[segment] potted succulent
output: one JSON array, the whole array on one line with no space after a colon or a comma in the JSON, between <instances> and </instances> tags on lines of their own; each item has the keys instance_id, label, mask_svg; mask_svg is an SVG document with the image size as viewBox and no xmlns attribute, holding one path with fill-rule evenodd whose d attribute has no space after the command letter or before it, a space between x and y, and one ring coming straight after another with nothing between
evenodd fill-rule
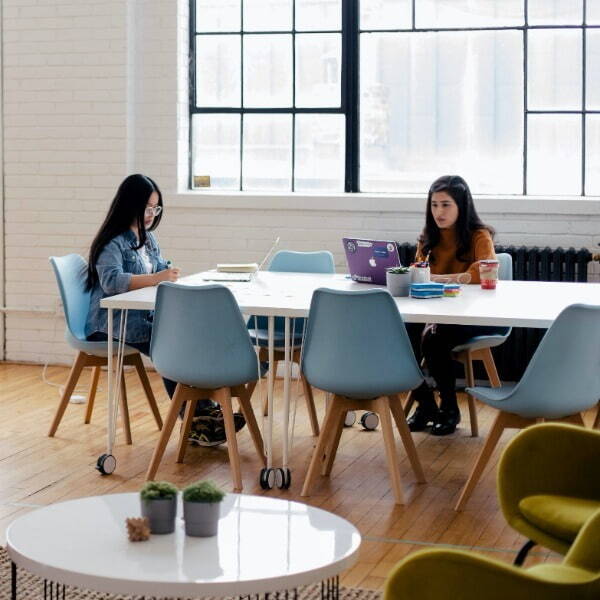
<instances>
[{"instance_id":1,"label":"potted succulent","mask_svg":"<svg viewBox=\"0 0 600 600\"><path fill-rule=\"evenodd\" d=\"M391 295L397 297L405 297L409 296L411 277L411 271L409 267L397 266L399 267L391 267L386 270L386 282L387 288Z\"/></svg>"},{"instance_id":2,"label":"potted succulent","mask_svg":"<svg viewBox=\"0 0 600 600\"><path fill-rule=\"evenodd\" d=\"M226 494L210 480L196 482L183 490L183 504L185 527L185 531L187 535L200 537L207 537L216 535L218 530L218 524L220 513L220 504Z\"/></svg>"},{"instance_id":3,"label":"potted succulent","mask_svg":"<svg viewBox=\"0 0 600 600\"><path fill-rule=\"evenodd\" d=\"M165 534L172 533L175 528L175 520L177 509L177 495L178 491L177 487L167 481L161 482L147 482L140 492L142 516L149 518L151 533L156 534Z\"/></svg>"}]
</instances>

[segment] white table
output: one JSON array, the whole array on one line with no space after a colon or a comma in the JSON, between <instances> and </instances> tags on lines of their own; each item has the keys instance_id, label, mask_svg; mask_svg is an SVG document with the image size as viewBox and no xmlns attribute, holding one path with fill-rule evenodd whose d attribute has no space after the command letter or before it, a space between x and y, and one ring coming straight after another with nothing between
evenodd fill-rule
<instances>
[{"instance_id":1,"label":"white table","mask_svg":"<svg viewBox=\"0 0 600 600\"><path fill-rule=\"evenodd\" d=\"M575 303L600 304L600 284L584 283L500 281L496 290L483 290L477 285L462 286L461 296L454 298L424 299L396 298L397 304L405 322L474 325L485 325L548 328L564 308ZM274 320L276 316L285 318L285 346L284 393L282 465L288 476L290 387L291 369L290 319L307 316L313 291L321 286L341 290L363 290L378 286L354 282L342 275L264 272L260 271L251 282L225 284L233 293L242 313L268 317L269 335L269 362L273 364L274 345L273 340ZM103 299L100 305L108 310L109 328L112 332L113 310L123 310L123 319L129 309L153 310L155 304L156 288L152 286ZM115 400L114 383L120 381L119 376L115 379L112 367L113 344L109 342L109 371L108 375L109 419L107 453L99 458L98 468L105 473L112 472L116 463L112 454L118 404ZM267 453L267 473L273 472L272 437L273 391L273 373L270 369L267 388L269 416L265 438ZM180 283L187 285L204 285L210 283L203 280L200 273L180 279ZM101 460L109 459L108 467L102 468ZM117 366L121 356L119 344Z\"/></svg>"},{"instance_id":2,"label":"white table","mask_svg":"<svg viewBox=\"0 0 600 600\"><path fill-rule=\"evenodd\" d=\"M185 536L180 503L175 533L165 535L152 535L147 542L128 541L125 518L141 515L139 495L131 493L82 498L43 507L17 518L7 529L7 550L13 563L13 600L17 592L16 565L45 580L45 590L52 581L58 598L61 586L68 585L107 593L157 597L186 598L245 595L295 589L299 586L324 581L322 588L325 597L336 600L339 573L353 565L357 558L361 537L356 528L346 520L326 511L299 503L259 496L228 494L222 502L218 535L208 539Z\"/></svg>"}]
</instances>

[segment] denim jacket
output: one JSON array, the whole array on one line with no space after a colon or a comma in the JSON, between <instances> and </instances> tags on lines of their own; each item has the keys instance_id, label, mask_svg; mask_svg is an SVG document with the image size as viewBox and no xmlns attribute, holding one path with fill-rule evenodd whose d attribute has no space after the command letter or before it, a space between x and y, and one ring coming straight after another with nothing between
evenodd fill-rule
<instances>
[{"instance_id":1,"label":"denim jacket","mask_svg":"<svg viewBox=\"0 0 600 600\"><path fill-rule=\"evenodd\" d=\"M129 288L132 274L146 274L145 266L138 252L134 249L138 242L133 231L127 231L112 239L103 249L98 257L96 268L99 280L91 291L90 306L87 319L85 332L87 337L96 332L102 332L108 334L107 327L107 310L100 307L100 302L103 298L127 292ZM146 342L150 340L152 325L152 312L141 310L129 310L127 319L125 341L133 343ZM151 232L147 232L146 250L152 266L152 272L157 272L167 268L167 264L161 255L157 241ZM119 333L121 311L115 310L113 321L113 337L117 338Z\"/></svg>"}]
</instances>

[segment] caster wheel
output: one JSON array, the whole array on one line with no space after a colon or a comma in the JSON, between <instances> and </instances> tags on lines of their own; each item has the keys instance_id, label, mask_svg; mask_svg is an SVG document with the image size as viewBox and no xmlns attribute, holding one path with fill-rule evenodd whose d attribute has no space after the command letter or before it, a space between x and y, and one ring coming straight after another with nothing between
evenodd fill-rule
<instances>
[{"instance_id":1,"label":"caster wheel","mask_svg":"<svg viewBox=\"0 0 600 600\"><path fill-rule=\"evenodd\" d=\"M271 489L275 486L276 478L276 469L272 468L262 468L260 475L259 482L262 489Z\"/></svg>"},{"instance_id":2,"label":"caster wheel","mask_svg":"<svg viewBox=\"0 0 600 600\"><path fill-rule=\"evenodd\" d=\"M95 468L99 471L101 475L110 475L115 471L116 467L116 460L114 456L110 454L103 454L98 458L97 463Z\"/></svg>"},{"instance_id":3,"label":"caster wheel","mask_svg":"<svg viewBox=\"0 0 600 600\"><path fill-rule=\"evenodd\" d=\"M368 411L362 414L360 421L361 424L365 430L371 431L376 429L379 423L379 418L377 414L373 412Z\"/></svg>"},{"instance_id":4,"label":"caster wheel","mask_svg":"<svg viewBox=\"0 0 600 600\"><path fill-rule=\"evenodd\" d=\"M352 427L356 421L356 415L355 411L347 411L344 421L344 427Z\"/></svg>"},{"instance_id":5,"label":"caster wheel","mask_svg":"<svg viewBox=\"0 0 600 600\"><path fill-rule=\"evenodd\" d=\"M291 482L291 472L289 468L278 468L277 471L277 487L280 489L289 489Z\"/></svg>"}]
</instances>

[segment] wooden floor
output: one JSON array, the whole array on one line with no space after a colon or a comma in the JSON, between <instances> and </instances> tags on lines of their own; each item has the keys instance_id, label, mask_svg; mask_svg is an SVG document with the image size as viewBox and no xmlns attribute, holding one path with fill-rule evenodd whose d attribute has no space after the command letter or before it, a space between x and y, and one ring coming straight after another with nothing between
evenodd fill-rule
<instances>
[{"instance_id":1,"label":"wooden floor","mask_svg":"<svg viewBox=\"0 0 600 600\"><path fill-rule=\"evenodd\" d=\"M480 437L471 439L466 406L462 405L464 420L454 435L438 439L424 432L413 435L429 483L417 485L399 442L403 482L409 499L405 506L395 505L389 483L380 431L367 432L357 425L344 431L331 477L320 479L308 503L331 511L355 523L364 538L359 562L341 578L344 585L371 588L381 588L387 573L396 562L414 551L436 546L470 549L506 562L512 562L518 549L525 540L507 526L499 510L495 492L495 473L499 452L512 434L506 432L465 512L455 513L452 508L488 430L495 411L479 405ZM115 451L118 463L116 473L102 478L94 468L98 456L106 450L105 408L106 375L101 376L95 412L91 425L83 425L84 405L70 404L54 439L45 437L58 401L58 389L42 382L42 367L0 363L0 532L3 537L7 526L15 517L37 506L83 496L140 490L158 433L135 374L127 371L128 391L132 421L133 446L126 446L119 426ZM291 490L262 492L258 484L259 463L256 459L247 430L238 433L245 493L262 494L298 500L313 443L303 401L300 396L291 466L293 470ZM226 489L231 490L226 448L189 448L184 466L175 464L175 441L168 448L157 476L181 486L200 478L210 477ZM160 378L154 373L149 374L164 417L169 403ZM531 554L527 564L538 561L557 560L558 556L537 547ZM63 384L69 372L66 368L50 367L47 378L58 384ZM322 419L324 411L324 394L316 393L317 409ZM89 378L86 372L78 389L85 394ZM282 387L279 381L275 392L280 396ZM255 394L254 407L261 406Z\"/></svg>"}]
</instances>

